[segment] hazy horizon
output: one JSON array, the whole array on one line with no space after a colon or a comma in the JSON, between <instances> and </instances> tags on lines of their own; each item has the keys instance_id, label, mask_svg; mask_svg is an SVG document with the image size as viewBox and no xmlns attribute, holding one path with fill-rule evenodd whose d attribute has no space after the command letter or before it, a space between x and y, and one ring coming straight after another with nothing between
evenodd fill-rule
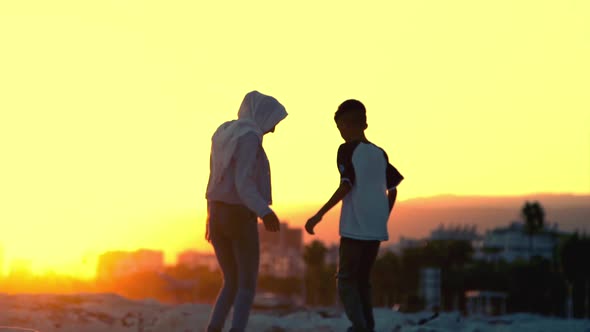
<instances>
[{"instance_id":1,"label":"hazy horizon","mask_svg":"<svg viewBox=\"0 0 590 332\"><path fill-rule=\"evenodd\" d=\"M390 240L383 243L382 247L397 243L400 237L413 238L420 238L427 237L438 225L451 226L475 225L479 234L484 234L486 230L496 227L508 226L512 221L520 221L520 209L526 200L533 201L538 200L544 207L547 214L547 227L552 227L552 222L557 222L561 231L572 232L577 229L586 231L590 230L584 220L590 220L590 194L561 194L542 193L536 194L509 196L470 196L446 195L400 200L396 209L389 222ZM202 239L199 240L206 244L202 247L195 244L173 250L148 244L144 246L135 248L109 248L101 252L97 252L93 255L79 256L79 261L84 260L89 270L96 271L97 259L99 255L111 251L134 251L142 249L160 251L164 253L166 266L172 266L176 264L177 255L184 251L191 250L207 254L213 254L211 246ZM326 215L325 219L316 229L316 236L310 236L303 231L303 242L308 243L317 239L329 246L337 244L339 238L338 231L339 205ZM287 223L290 228L302 228L307 216L314 212L314 205L284 215L281 221ZM458 221L452 222L446 221L450 217L473 216L473 208L487 210L492 217L477 221ZM60 275L77 277L67 272L48 269L41 271L33 267L33 274L37 276L56 273ZM400 233L399 220L409 224L422 221L419 228L402 228ZM561 210L556 214L568 217L567 222L555 220L556 210ZM5 261L4 274L0 267L0 275L7 275L10 265L10 261ZM81 279L94 279L94 274L87 271ZM204 229L194 231L204 237ZM2 257L3 247L0 241L0 258ZM408 214L412 215L414 219L408 222ZM475 213L477 217L482 217L482 213ZM580 208L582 215L577 218ZM440 212L447 209L447 213ZM34 263L32 259L27 263ZM448 204L450 200L455 203ZM425 218L430 220L424 222Z\"/></svg>"}]
</instances>

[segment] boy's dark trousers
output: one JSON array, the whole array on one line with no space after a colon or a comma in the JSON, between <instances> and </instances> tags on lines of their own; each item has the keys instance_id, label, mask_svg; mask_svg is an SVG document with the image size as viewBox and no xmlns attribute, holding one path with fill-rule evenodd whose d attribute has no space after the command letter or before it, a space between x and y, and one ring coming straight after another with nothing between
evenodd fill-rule
<instances>
[{"instance_id":1,"label":"boy's dark trousers","mask_svg":"<svg viewBox=\"0 0 590 332\"><path fill-rule=\"evenodd\" d=\"M339 258L339 263L337 276L338 284L338 292L348 318L351 322L353 326L348 331L355 332L370 332L374 330L375 324L372 307L371 296L370 273L378 253L380 241L375 241L359 240L343 237L340 239Z\"/></svg>"}]
</instances>

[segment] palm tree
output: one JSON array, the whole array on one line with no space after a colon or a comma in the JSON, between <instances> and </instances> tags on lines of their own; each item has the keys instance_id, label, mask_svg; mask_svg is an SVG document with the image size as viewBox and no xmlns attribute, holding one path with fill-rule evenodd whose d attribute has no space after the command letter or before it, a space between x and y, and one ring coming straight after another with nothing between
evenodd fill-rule
<instances>
[{"instance_id":1,"label":"palm tree","mask_svg":"<svg viewBox=\"0 0 590 332\"><path fill-rule=\"evenodd\" d=\"M308 304L317 305L321 302L320 295L321 297L320 291L325 262L325 257L327 250L326 246L320 240L315 240L305 247L304 250L303 259L306 266L306 270L304 283L305 287L305 292L304 296Z\"/></svg>"},{"instance_id":2,"label":"palm tree","mask_svg":"<svg viewBox=\"0 0 590 332\"><path fill-rule=\"evenodd\" d=\"M303 257L304 261L307 266L320 267L324 265L325 257L327 250L326 246L320 240L315 240L305 247Z\"/></svg>"},{"instance_id":3,"label":"palm tree","mask_svg":"<svg viewBox=\"0 0 590 332\"><path fill-rule=\"evenodd\" d=\"M399 303L400 295L402 288L400 284L401 260L395 253L389 251L377 258L374 264L372 275L373 294L374 304L375 305L391 307L395 303Z\"/></svg>"},{"instance_id":4,"label":"palm tree","mask_svg":"<svg viewBox=\"0 0 590 332\"><path fill-rule=\"evenodd\" d=\"M577 232L564 240L560 247L560 263L562 271L568 283L568 288L569 296L573 298L573 313L575 318L583 318L587 309L587 287L590 277L590 263L588 257L590 253L590 239L580 236Z\"/></svg>"},{"instance_id":5,"label":"palm tree","mask_svg":"<svg viewBox=\"0 0 590 332\"><path fill-rule=\"evenodd\" d=\"M530 260L532 252L532 237L536 234L543 230L545 222L545 214L544 210L540 204L536 201L531 203L527 201L523 207L521 213L524 219L525 223L525 232L529 237L529 246L528 255Z\"/></svg>"}]
</instances>

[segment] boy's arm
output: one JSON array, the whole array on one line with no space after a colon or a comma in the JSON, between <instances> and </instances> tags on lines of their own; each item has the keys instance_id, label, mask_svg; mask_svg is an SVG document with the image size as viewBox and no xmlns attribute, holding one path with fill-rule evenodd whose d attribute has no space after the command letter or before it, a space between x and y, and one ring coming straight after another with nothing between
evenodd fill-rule
<instances>
[{"instance_id":1,"label":"boy's arm","mask_svg":"<svg viewBox=\"0 0 590 332\"><path fill-rule=\"evenodd\" d=\"M343 181L335 192L325 205L312 217L306 222L305 228L308 233L313 235L314 233L313 229L321 220L326 213L331 209L339 202L350 192L351 188L351 184L347 181Z\"/></svg>"},{"instance_id":2,"label":"boy's arm","mask_svg":"<svg viewBox=\"0 0 590 332\"><path fill-rule=\"evenodd\" d=\"M396 201L397 195L397 187L401 182L404 178L402 174L392 165L389 162L388 155L384 151L385 158L387 162L386 172L387 192L389 207L389 214L392 211Z\"/></svg>"},{"instance_id":3,"label":"boy's arm","mask_svg":"<svg viewBox=\"0 0 590 332\"><path fill-rule=\"evenodd\" d=\"M391 215L391 212L395 204L396 199L397 195L397 188L392 188L394 189L389 189L387 194L389 203L389 212Z\"/></svg>"}]
</instances>

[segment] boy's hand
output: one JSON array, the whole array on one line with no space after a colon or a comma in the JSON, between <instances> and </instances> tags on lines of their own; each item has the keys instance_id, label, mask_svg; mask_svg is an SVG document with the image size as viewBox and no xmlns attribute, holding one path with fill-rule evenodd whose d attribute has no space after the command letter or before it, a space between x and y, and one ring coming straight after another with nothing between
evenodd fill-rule
<instances>
[{"instance_id":1,"label":"boy's hand","mask_svg":"<svg viewBox=\"0 0 590 332\"><path fill-rule=\"evenodd\" d=\"M316 234L314 232L314 227L321 221L322 217L317 215L315 215L309 219L306 223L305 226L305 230L306 230L308 234L312 235Z\"/></svg>"},{"instance_id":2,"label":"boy's hand","mask_svg":"<svg viewBox=\"0 0 590 332\"><path fill-rule=\"evenodd\" d=\"M263 222L266 230L270 232L276 232L280 230L280 223L278 219L278 218L274 212L271 212L262 217Z\"/></svg>"}]
</instances>

